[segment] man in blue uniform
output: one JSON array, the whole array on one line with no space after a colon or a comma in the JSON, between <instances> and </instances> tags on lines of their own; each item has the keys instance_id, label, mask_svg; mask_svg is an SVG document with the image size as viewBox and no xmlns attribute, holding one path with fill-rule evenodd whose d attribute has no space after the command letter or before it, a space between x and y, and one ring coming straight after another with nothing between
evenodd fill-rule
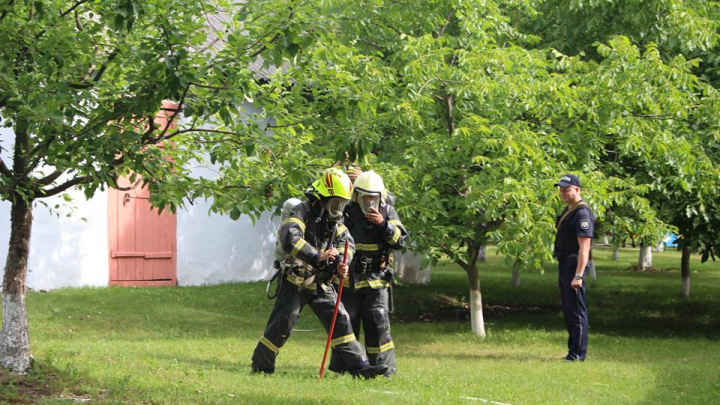
<instances>
[{"instance_id":1,"label":"man in blue uniform","mask_svg":"<svg viewBox=\"0 0 720 405\"><path fill-rule=\"evenodd\" d=\"M585 299L585 287L584 278L589 265L591 243L593 236L595 219L593 213L588 205L580 196L581 182L575 174L566 174L554 185L559 188L561 198L567 206L556 219L556 226L557 230L554 248L554 255L557 259L559 264L559 287L565 322L568 333L568 354L564 359L568 361L585 361L588 343L588 317Z\"/></svg>"}]
</instances>

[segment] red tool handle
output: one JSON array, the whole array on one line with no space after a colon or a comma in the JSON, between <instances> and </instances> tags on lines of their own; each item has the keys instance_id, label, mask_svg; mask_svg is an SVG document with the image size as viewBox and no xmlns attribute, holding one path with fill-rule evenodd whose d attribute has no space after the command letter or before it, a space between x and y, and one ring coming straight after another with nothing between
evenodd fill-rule
<instances>
[{"instance_id":1,"label":"red tool handle","mask_svg":"<svg viewBox=\"0 0 720 405\"><path fill-rule=\"evenodd\" d=\"M318 382L321 382L324 372L324 368L332 338L341 300L343 288L345 277L341 275L339 284L338 295L330 328L324 354L321 365ZM343 259L342 264L346 264L349 243L346 239L345 244Z\"/></svg>"}]
</instances>

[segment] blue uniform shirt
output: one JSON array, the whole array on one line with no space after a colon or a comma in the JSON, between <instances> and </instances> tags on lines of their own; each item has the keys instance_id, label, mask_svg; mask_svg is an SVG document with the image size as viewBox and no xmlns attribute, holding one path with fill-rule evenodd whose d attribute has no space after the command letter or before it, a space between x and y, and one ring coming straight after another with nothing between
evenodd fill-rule
<instances>
[{"instance_id":1,"label":"blue uniform shirt","mask_svg":"<svg viewBox=\"0 0 720 405\"><path fill-rule=\"evenodd\" d=\"M554 248L554 257L561 258L571 255L577 255L579 251L578 237L586 237L593 238L595 218L590 208L586 206L579 208L565 218L562 224L558 224L560 220L570 207L566 207L563 211L556 219L556 224L557 230Z\"/></svg>"}]
</instances>

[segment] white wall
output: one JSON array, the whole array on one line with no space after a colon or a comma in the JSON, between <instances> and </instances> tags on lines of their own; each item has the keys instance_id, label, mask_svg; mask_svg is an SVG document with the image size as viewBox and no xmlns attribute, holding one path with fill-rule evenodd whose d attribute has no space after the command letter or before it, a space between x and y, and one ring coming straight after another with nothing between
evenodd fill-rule
<instances>
[{"instance_id":1,"label":"white wall","mask_svg":"<svg viewBox=\"0 0 720 405\"><path fill-rule=\"evenodd\" d=\"M235 222L227 216L209 214L210 201L196 201L191 205L187 204L184 211L178 211L178 229L177 234L178 252L177 275L179 285L196 285L269 279L275 271L273 267L273 249L280 217L272 218L269 213L264 214L253 227L250 217L243 215ZM205 163L191 162L193 177L214 180L219 174L218 165L210 164L207 157ZM248 103L244 103L243 108L246 114L251 115L261 111Z\"/></svg>"},{"instance_id":2,"label":"white wall","mask_svg":"<svg viewBox=\"0 0 720 405\"><path fill-rule=\"evenodd\" d=\"M179 285L194 285L256 280L269 278L274 272L272 252L276 236L279 218L271 219L270 214L264 214L254 227L249 217L242 216L235 222L228 217L215 214L207 215L209 203L197 203L188 207L188 211L178 212L178 253L177 276Z\"/></svg>"},{"instance_id":3,"label":"white wall","mask_svg":"<svg viewBox=\"0 0 720 405\"><path fill-rule=\"evenodd\" d=\"M73 198L72 204L75 208L71 217L66 216L71 210L60 196L41 200L53 209L57 203L61 207L52 213L43 205L36 202L33 209L34 220L31 234L27 281L27 287L37 290L46 290L65 287L88 286L107 286L108 279L107 192L98 192L92 200L86 200L82 192L72 190L67 193ZM10 202L0 201L0 274L3 274L8 251L10 234ZM14 138L11 130L3 127L0 131L0 145L7 150L11 150ZM7 164L11 165L10 157L6 150L0 154Z\"/></svg>"},{"instance_id":4,"label":"white wall","mask_svg":"<svg viewBox=\"0 0 720 405\"><path fill-rule=\"evenodd\" d=\"M75 190L68 192L73 198L73 204L77 207L72 216L66 217L62 213L68 211L61 208L59 218L48 211L47 207L37 204L33 210L34 222L31 237L27 282L28 287L37 290L46 290L65 287L94 286L107 286L109 277L108 249L107 192L99 192L90 200L86 200L82 192ZM62 201L58 196L47 200L49 206L54 207L55 201Z\"/></svg>"}]
</instances>

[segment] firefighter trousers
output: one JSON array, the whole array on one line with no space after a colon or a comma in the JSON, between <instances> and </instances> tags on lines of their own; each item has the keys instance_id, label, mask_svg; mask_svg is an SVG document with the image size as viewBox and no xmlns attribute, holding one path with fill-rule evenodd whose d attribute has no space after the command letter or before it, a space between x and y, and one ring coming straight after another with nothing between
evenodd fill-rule
<instances>
[{"instance_id":1,"label":"firefighter trousers","mask_svg":"<svg viewBox=\"0 0 720 405\"><path fill-rule=\"evenodd\" d=\"M350 317L351 324L357 338L362 327L365 337L365 344L368 357L371 365L377 365L384 364L389 368L385 375L396 374L394 343L391 336L388 309L389 296L387 288L363 288L356 291L343 291L342 302ZM333 349L328 369L337 372L351 371L344 359L338 351Z\"/></svg>"},{"instance_id":2,"label":"firefighter trousers","mask_svg":"<svg viewBox=\"0 0 720 405\"><path fill-rule=\"evenodd\" d=\"M263 372L270 373L274 372L276 358L280 350L286 342L299 318L300 313L307 303L319 319L328 333L330 328L334 311L337 295L334 286L330 285L324 293L318 286L317 293L310 290L299 291L297 286L285 281L281 286L265 330L253 353L252 360L252 370L256 372ZM357 340L350 323L350 317L341 303L339 310L333 334L332 345L348 366L349 372L356 372L369 364L364 348Z\"/></svg>"}]
</instances>

